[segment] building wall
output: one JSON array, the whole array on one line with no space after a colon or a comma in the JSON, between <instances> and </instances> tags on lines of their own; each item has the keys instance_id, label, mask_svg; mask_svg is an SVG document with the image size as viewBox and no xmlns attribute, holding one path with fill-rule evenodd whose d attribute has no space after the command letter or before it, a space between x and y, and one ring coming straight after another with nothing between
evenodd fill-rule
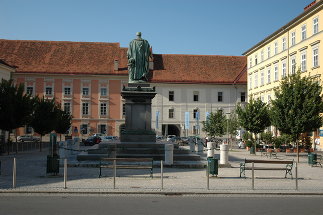
<instances>
[{"instance_id":1,"label":"building wall","mask_svg":"<svg viewBox=\"0 0 323 215\"><path fill-rule=\"evenodd\" d=\"M314 77L321 77L322 73L322 68L320 68L323 58L321 57L323 33L322 29L323 19L323 11L320 10L315 13L307 16L290 26L289 29L273 36L266 41L260 46L256 48L247 54L248 60L248 91L249 97L259 98L266 102L274 98L274 89L278 86L284 75L283 72L283 64L285 64L286 71L285 75L292 74L292 60L295 59L296 65L296 71L301 69L301 58L302 54L306 53L306 68L301 74ZM319 57L318 66L313 66L313 50L318 48L318 55ZM313 22L314 18L318 18L318 32L314 34L313 31ZM302 40L301 36L302 26L306 25L306 39ZM277 79L275 79L275 67L278 67L278 72ZM283 38L285 38L286 48L287 49L283 50ZM292 43L292 34L295 33L295 44ZM275 54L275 42L278 46L278 52ZM270 81L268 81L268 71L270 71ZM270 55L268 55L268 48L270 48ZM258 62L256 64L256 57ZM262 72L263 76L263 82L262 79ZM262 58L262 52L264 57Z\"/></svg>"},{"instance_id":2,"label":"building wall","mask_svg":"<svg viewBox=\"0 0 323 215\"><path fill-rule=\"evenodd\" d=\"M274 89L279 87L280 83L284 76L291 74L295 71L301 70L301 76L307 76L312 77L320 82L321 86L323 82L322 76L323 72L321 65L323 65L323 59L322 55L323 51L323 10L322 1L318 2L319 6L304 13L279 30L274 33L245 53L247 57L248 66L248 98L259 98L263 101L269 103L271 99L275 99L274 93ZM314 65L314 50L317 50L318 60L316 65ZM303 26L306 26L306 38L303 38L302 34ZM306 60L302 67L302 56L306 56ZM284 51L283 47L283 38L285 38L286 48ZM275 79L275 67L278 67L277 75L277 79ZM317 28L315 33L314 21L318 23ZM275 51L275 42L278 46L277 54ZM268 71L270 71L270 82L268 79ZM315 137L318 138L318 132L315 132ZM268 49L270 46L270 55L268 55ZM284 65L285 63L286 73L284 74ZM294 68L293 64L294 59L296 63ZM320 138L321 143L323 138ZM262 52L264 56L262 57Z\"/></svg>"},{"instance_id":3,"label":"building wall","mask_svg":"<svg viewBox=\"0 0 323 215\"><path fill-rule=\"evenodd\" d=\"M106 135L119 135L119 128L116 128L116 121L120 124L124 123L124 120L120 111L122 111L122 104L120 92L121 90L121 81L127 78L119 77L104 77L87 75L89 76L72 76L62 75L58 76L54 75L19 74L17 73L13 76L17 83L24 83L26 92L32 88L32 96L44 96L49 99L55 98L57 102L61 104L62 109L64 109L66 103L70 105L70 111L73 116L71 134L81 136L87 136L94 133L99 133L102 125L106 126ZM83 114L82 103L88 103L88 114ZM81 130L81 125L86 125L88 128L85 135L82 135ZM106 105L106 114L102 114L101 113L101 103ZM46 88L52 88L52 94L46 94ZM88 95L83 95L83 88L88 88ZM19 129L19 134L22 134L26 132L26 128ZM65 88L69 88L69 93L65 93ZM101 91L101 88L105 88L107 90ZM76 126L78 132L74 132ZM104 93L106 94L101 95L101 92ZM104 108L102 112L104 113Z\"/></svg>"},{"instance_id":4,"label":"building wall","mask_svg":"<svg viewBox=\"0 0 323 215\"><path fill-rule=\"evenodd\" d=\"M8 80L11 78L11 73L14 72L14 68L9 67L0 63L0 82L2 78L3 79Z\"/></svg>"},{"instance_id":5,"label":"building wall","mask_svg":"<svg viewBox=\"0 0 323 215\"><path fill-rule=\"evenodd\" d=\"M237 103L241 101L241 92L245 93L245 98L247 99L247 93L246 85L216 85L194 84L154 84L157 94L152 103L152 128L155 129L158 135L167 135L168 133L165 128L165 125L177 125L180 129L180 136L191 136L197 134L201 136L207 136L202 130L202 122L205 121L208 113L221 109L226 113L234 111ZM185 112L189 112L189 121L190 126L185 131ZM195 109L197 109L199 113L199 120L197 121L193 114ZM174 91L174 101L169 101L169 92ZM174 109L174 118L169 117L169 109ZM218 101L218 92L222 92L223 101ZM159 112L158 124L158 128L156 128L156 112ZM194 94L198 93L198 101L194 101ZM194 126L199 125L198 131L194 130ZM164 130L162 129L164 124Z\"/></svg>"}]
</instances>

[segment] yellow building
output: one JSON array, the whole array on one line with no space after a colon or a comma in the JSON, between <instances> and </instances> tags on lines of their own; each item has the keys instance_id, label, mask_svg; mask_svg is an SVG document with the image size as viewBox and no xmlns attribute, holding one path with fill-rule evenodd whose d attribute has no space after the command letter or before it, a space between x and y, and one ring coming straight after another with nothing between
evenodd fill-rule
<instances>
[{"instance_id":1,"label":"yellow building","mask_svg":"<svg viewBox=\"0 0 323 215\"><path fill-rule=\"evenodd\" d=\"M300 69L303 75L307 75L311 77L316 78L323 84L323 71L321 66L323 57L321 56L323 43L323 33L322 29L323 17L323 0L316 0L304 8L304 12L285 25L242 54L247 56L248 64L248 97L259 98L264 102L269 103L271 99L274 99L274 89L278 87L282 78L295 72Z\"/></svg>"}]
</instances>

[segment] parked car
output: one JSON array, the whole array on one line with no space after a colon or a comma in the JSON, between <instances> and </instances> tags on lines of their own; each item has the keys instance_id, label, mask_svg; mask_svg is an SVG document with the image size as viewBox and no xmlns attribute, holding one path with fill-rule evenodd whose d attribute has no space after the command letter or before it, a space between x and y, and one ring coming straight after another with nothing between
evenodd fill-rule
<instances>
[{"instance_id":1,"label":"parked car","mask_svg":"<svg viewBox=\"0 0 323 215\"><path fill-rule=\"evenodd\" d=\"M102 142L103 141L111 141L115 140L115 137L113 136L100 136Z\"/></svg>"},{"instance_id":2,"label":"parked car","mask_svg":"<svg viewBox=\"0 0 323 215\"><path fill-rule=\"evenodd\" d=\"M166 139L166 141L173 141L174 143L176 135L168 135Z\"/></svg>"},{"instance_id":3,"label":"parked car","mask_svg":"<svg viewBox=\"0 0 323 215\"><path fill-rule=\"evenodd\" d=\"M29 142L27 141L32 142L36 142L40 141L40 137L29 135L21 135L23 136L18 136L17 139L19 142Z\"/></svg>"},{"instance_id":4,"label":"parked car","mask_svg":"<svg viewBox=\"0 0 323 215\"><path fill-rule=\"evenodd\" d=\"M97 136L90 136L92 137L88 137L84 142L84 145L87 146L92 146L101 142L101 138Z\"/></svg>"}]
</instances>

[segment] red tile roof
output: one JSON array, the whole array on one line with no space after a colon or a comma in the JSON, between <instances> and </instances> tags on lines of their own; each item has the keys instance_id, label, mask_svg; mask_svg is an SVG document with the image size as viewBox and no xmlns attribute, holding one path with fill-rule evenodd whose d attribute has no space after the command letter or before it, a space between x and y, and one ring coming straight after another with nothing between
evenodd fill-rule
<instances>
[{"instance_id":1,"label":"red tile roof","mask_svg":"<svg viewBox=\"0 0 323 215\"><path fill-rule=\"evenodd\" d=\"M127 67L127 59L126 54L127 48L120 47L119 43L81 42L51 41L4 40L0 40L0 59L4 59L9 64L17 66L16 72L23 73L43 73L66 74L75 74L120 75L124 76L128 74ZM237 83L246 84L247 80L246 75L246 57L242 56L237 57L233 56L199 55L183 55L153 54L154 64L154 69L151 73L150 77L150 81L154 83L215 83L228 84ZM118 60L119 64L119 70L114 72L114 60Z\"/></svg>"}]
</instances>

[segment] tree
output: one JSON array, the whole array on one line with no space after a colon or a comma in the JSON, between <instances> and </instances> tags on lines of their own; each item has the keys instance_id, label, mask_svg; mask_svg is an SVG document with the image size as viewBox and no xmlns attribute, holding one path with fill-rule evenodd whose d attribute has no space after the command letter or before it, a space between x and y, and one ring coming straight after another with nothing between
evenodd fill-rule
<instances>
[{"instance_id":1,"label":"tree","mask_svg":"<svg viewBox=\"0 0 323 215\"><path fill-rule=\"evenodd\" d=\"M34 109L34 111L30 125L33 127L34 131L41 135L40 144L40 151L42 150L41 146L42 144L42 136L49 133L54 130L55 130L57 124L58 118L58 111L57 111L59 108L55 102L55 99L51 99L51 100L43 98L39 98L37 97Z\"/></svg>"},{"instance_id":2,"label":"tree","mask_svg":"<svg viewBox=\"0 0 323 215\"><path fill-rule=\"evenodd\" d=\"M248 131L253 133L257 138L258 134L264 131L266 127L270 126L271 124L269 114L269 110L268 105L264 103L259 99L255 100L251 97L250 102L243 108L241 105L237 106L236 112L237 112L240 125Z\"/></svg>"},{"instance_id":3,"label":"tree","mask_svg":"<svg viewBox=\"0 0 323 215\"><path fill-rule=\"evenodd\" d=\"M60 142L61 140L61 134L65 133L70 129L71 125L72 117L69 112L63 111L65 110L58 109L57 112L57 121L56 126L54 130L58 133L60 134Z\"/></svg>"},{"instance_id":4,"label":"tree","mask_svg":"<svg viewBox=\"0 0 323 215\"><path fill-rule=\"evenodd\" d=\"M233 136L237 135L237 131L240 127L238 119L236 114L234 110L230 115L228 121L228 133L229 133L231 137L230 137L232 140L232 136Z\"/></svg>"},{"instance_id":5,"label":"tree","mask_svg":"<svg viewBox=\"0 0 323 215\"><path fill-rule=\"evenodd\" d=\"M323 104L321 94L322 88L318 82L306 76L302 77L299 71L296 74L286 77L281 83L280 87L274 91L276 99L272 101L271 116L272 123L281 133L291 135L294 142L296 142L297 150L299 145L298 140L302 132L303 133L312 131L322 126L323 117L319 114L323 112ZM298 153L298 163L299 161L299 151Z\"/></svg>"},{"instance_id":6,"label":"tree","mask_svg":"<svg viewBox=\"0 0 323 215\"><path fill-rule=\"evenodd\" d=\"M34 100L29 94L24 93L24 84L15 85L13 80L6 80L2 79L0 85L0 129L3 130L8 131L9 135L8 134L7 151L9 155L10 132L14 129L24 126L28 121L32 113Z\"/></svg>"},{"instance_id":7,"label":"tree","mask_svg":"<svg viewBox=\"0 0 323 215\"><path fill-rule=\"evenodd\" d=\"M207 120L202 122L203 126L202 130L206 132L208 136L213 137L218 136L222 137L225 133L226 124L226 120L225 115L224 115L222 110L217 110L215 113L211 112L207 119Z\"/></svg>"}]
</instances>

